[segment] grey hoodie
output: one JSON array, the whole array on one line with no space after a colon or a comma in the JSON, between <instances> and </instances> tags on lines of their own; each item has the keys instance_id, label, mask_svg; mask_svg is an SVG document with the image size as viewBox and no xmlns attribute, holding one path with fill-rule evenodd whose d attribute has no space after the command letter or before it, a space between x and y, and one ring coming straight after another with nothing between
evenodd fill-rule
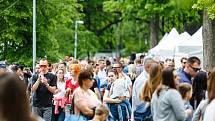
<instances>
[{"instance_id":1,"label":"grey hoodie","mask_svg":"<svg viewBox=\"0 0 215 121\"><path fill-rule=\"evenodd\" d=\"M186 115L183 101L181 96L179 92L175 89L171 89L167 87L164 87L161 91L159 97L157 95L157 91L155 91L152 97L151 106L151 108L153 116L153 120L156 121L185 121L186 119Z\"/></svg>"}]
</instances>

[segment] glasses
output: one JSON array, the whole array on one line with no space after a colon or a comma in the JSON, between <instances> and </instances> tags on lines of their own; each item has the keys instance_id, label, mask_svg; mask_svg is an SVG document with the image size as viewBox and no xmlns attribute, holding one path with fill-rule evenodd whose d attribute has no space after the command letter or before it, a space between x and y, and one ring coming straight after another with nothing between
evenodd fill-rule
<instances>
[{"instance_id":1,"label":"glasses","mask_svg":"<svg viewBox=\"0 0 215 121\"><path fill-rule=\"evenodd\" d=\"M114 75L109 75L111 76L107 76L110 77L114 77Z\"/></svg>"},{"instance_id":2,"label":"glasses","mask_svg":"<svg viewBox=\"0 0 215 121\"><path fill-rule=\"evenodd\" d=\"M122 68L120 67L112 67L115 68Z\"/></svg>"},{"instance_id":3,"label":"glasses","mask_svg":"<svg viewBox=\"0 0 215 121\"><path fill-rule=\"evenodd\" d=\"M195 68L190 65L189 66L194 70L192 71L197 72L201 70L201 68Z\"/></svg>"},{"instance_id":4,"label":"glasses","mask_svg":"<svg viewBox=\"0 0 215 121\"><path fill-rule=\"evenodd\" d=\"M40 65L40 69L42 67L46 68L48 66L46 65Z\"/></svg>"},{"instance_id":5,"label":"glasses","mask_svg":"<svg viewBox=\"0 0 215 121\"><path fill-rule=\"evenodd\" d=\"M183 62L181 63L186 64L188 62Z\"/></svg>"},{"instance_id":6,"label":"glasses","mask_svg":"<svg viewBox=\"0 0 215 121\"><path fill-rule=\"evenodd\" d=\"M92 81L95 79L93 78L87 78Z\"/></svg>"}]
</instances>

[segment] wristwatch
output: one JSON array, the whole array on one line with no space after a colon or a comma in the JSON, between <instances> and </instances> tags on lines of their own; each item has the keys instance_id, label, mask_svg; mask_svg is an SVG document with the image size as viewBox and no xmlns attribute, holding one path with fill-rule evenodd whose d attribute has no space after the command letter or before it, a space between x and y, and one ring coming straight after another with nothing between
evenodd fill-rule
<instances>
[{"instance_id":1,"label":"wristwatch","mask_svg":"<svg viewBox=\"0 0 215 121\"><path fill-rule=\"evenodd\" d=\"M45 86L48 87L50 85L48 84Z\"/></svg>"}]
</instances>

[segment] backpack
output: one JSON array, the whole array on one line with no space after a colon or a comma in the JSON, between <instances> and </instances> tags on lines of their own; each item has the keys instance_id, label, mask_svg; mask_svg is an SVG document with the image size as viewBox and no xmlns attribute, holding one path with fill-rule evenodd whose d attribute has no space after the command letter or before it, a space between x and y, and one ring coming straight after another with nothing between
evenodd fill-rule
<instances>
[{"instance_id":1,"label":"backpack","mask_svg":"<svg viewBox=\"0 0 215 121\"><path fill-rule=\"evenodd\" d=\"M149 103L143 102L141 104L137 106L136 110L134 112L134 120L137 121L153 121L153 117L151 111L151 107Z\"/></svg>"}]
</instances>

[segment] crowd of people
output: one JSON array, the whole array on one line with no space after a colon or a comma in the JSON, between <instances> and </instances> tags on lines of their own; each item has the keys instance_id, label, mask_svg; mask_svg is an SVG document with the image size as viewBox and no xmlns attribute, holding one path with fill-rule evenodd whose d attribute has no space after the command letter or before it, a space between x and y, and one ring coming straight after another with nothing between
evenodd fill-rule
<instances>
[{"instance_id":1,"label":"crowd of people","mask_svg":"<svg viewBox=\"0 0 215 121\"><path fill-rule=\"evenodd\" d=\"M0 121L83 121L87 120L94 121L215 121L215 69L207 72L201 69L201 60L197 57L181 58L181 67L176 69L174 59L167 59L163 62L148 57L131 59L118 59L114 60L104 59L81 61L67 58L59 63L49 63L47 59L41 59L36 66L36 71L34 74L28 69L15 63L7 67L0 67Z\"/></svg>"}]
</instances>

